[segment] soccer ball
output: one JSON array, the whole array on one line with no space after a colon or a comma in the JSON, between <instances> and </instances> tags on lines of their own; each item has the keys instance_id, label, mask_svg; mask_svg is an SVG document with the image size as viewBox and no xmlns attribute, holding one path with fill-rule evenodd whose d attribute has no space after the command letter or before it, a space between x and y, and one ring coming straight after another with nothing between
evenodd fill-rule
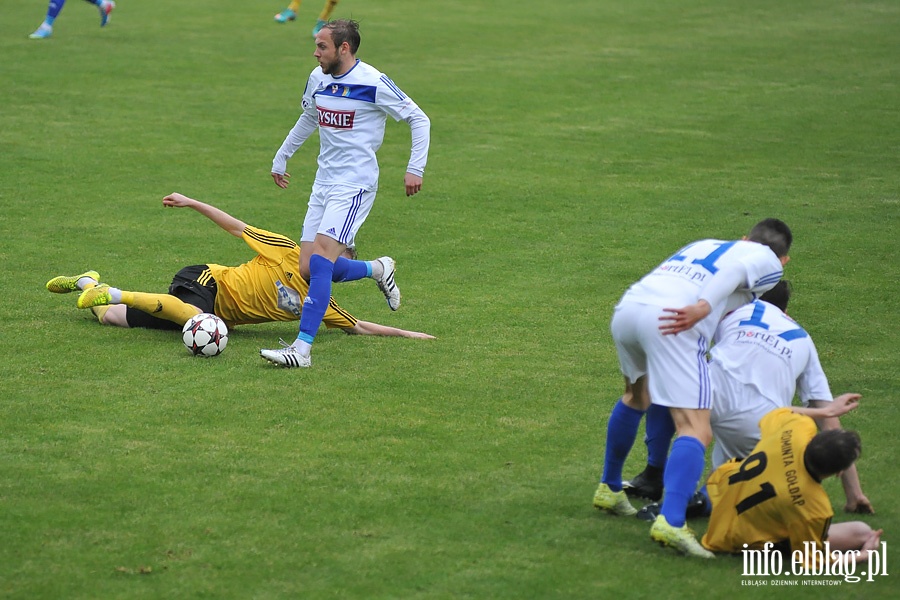
<instances>
[{"instance_id":1,"label":"soccer ball","mask_svg":"<svg viewBox=\"0 0 900 600\"><path fill-rule=\"evenodd\" d=\"M228 335L227 327L222 319L212 313L201 313L188 320L183 327L182 341L189 352L196 356L209 357L216 356L222 353L227 345Z\"/></svg>"}]
</instances>

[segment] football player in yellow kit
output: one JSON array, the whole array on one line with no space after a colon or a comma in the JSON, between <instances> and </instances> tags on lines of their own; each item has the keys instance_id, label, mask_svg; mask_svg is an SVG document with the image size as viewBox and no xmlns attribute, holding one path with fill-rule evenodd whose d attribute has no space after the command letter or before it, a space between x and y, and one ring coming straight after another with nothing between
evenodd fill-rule
<instances>
[{"instance_id":1,"label":"football player in yellow kit","mask_svg":"<svg viewBox=\"0 0 900 600\"><path fill-rule=\"evenodd\" d=\"M295 321L299 319L308 284L297 272L299 245L288 237L251 226L213 206L174 192L163 199L163 206L179 208L188 207L207 217L227 232L244 240L257 254L253 259L234 268L211 263L186 267L175 276L167 294L124 291L99 282L99 274L93 270L74 276L57 276L45 284L48 290L55 293L81 292L77 302L79 308L92 310L102 324L124 327L139 327L161 329L179 329L194 315L204 312L216 314L229 326L278 321ZM429 334L395 328L356 319L331 298L324 320L326 327L339 328L350 334L432 338ZM371 277L380 273L383 268L382 259L368 262L341 257L359 268L367 269Z\"/></svg>"},{"instance_id":2,"label":"football player in yellow kit","mask_svg":"<svg viewBox=\"0 0 900 600\"><path fill-rule=\"evenodd\" d=\"M825 478L838 475L856 462L861 452L860 438L856 432L840 429L818 432L813 418L797 413L797 407L777 409L766 414L760 422L761 439L747 459L727 461L712 474L707 484L712 510L708 529L701 544L711 551L738 553L745 549L762 549L767 542L787 554L804 550L804 544L810 544L820 552L826 540L832 549L841 551L860 550L857 560L866 559L867 551L877 547L882 532L861 521L832 524L833 512L828 495L821 483Z\"/></svg>"}]
</instances>

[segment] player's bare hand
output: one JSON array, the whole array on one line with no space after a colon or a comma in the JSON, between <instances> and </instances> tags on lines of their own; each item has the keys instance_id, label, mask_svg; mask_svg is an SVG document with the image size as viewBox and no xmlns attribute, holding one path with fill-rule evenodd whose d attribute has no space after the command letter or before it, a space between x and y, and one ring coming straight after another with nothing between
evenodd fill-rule
<instances>
[{"instance_id":1,"label":"player's bare hand","mask_svg":"<svg viewBox=\"0 0 900 600\"><path fill-rule=\"evenodd\" d=\"M436 339L435 336L425 333L412 331L408 331L405 337L419 339Z\"/></svg>"},{"instance_id":2,"label":"player's bare hand","mask_svg":"<svg viewBox=\"0 0 900 600\"><path fill-rule=\"evenodd\" d=\"M173 193L163 198L162 202L165 207L187 207L194 201L180 193Z\"/></svg>"},{"instance_id":3,"label":"player's bare hand","mask_svg":"<svg viewBox=\"0 0 900 600\"><path fill-rule=\"evenodd\" d=\"M290 173L281 174L277 173L272 173L273 180L277 186L283 189L289 186Z\"/></svg>"},{"instance_id":4,"label":"player's bare hand","mask_svg":"<svg viewBox=\"0 0 900 600\"><path fill-rule=\"evenodd\" d=\"M406 194L408 197L414 195L420 191L422 187L422 177L410 173L406 173L404 179Z\"/></svg>"},{"instance_id":5,"label":"player's bare hand","mask_svg":"<svg viewBox=\"0 0 900 600\"><path fill-rule=\"evenodd\" d=\"M711 312L711 308L709 304L705 299L698 302L679 309L669 308L663 308L664 312L669 313L658 318L663 323L658 327L663 335L674 335L686 331L690 329Z\"/></svg>"},{"instance_id":6,"label":"player's bare hand","mask_svg":"<svg viewBox=\"0 0 900 600\"><path fill-rule=\"evenodd\" d=\"M860 494L858 497L847 501L843 510L848 513L859 514L874 514L875 512L871 503L865 495Z\"/></svg>"},{"instance_id":7,"label":"player's bare hand","mask_svg":"<svg viewBox=\"0 0 900 600\"><path fill-rule=\"evenodd\" d=\"M834 398L833 402L830 403L824 407L827 412L826 417L839 417L848 413L858 407L861 396L860 394L852 393L846 393Z\"/></svg>"}]
</instances>

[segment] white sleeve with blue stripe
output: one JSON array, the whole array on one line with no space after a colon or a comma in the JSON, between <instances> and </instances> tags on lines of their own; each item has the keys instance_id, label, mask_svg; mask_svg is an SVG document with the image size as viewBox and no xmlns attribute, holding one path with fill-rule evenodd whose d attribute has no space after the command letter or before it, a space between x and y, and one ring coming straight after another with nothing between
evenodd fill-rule
<instances>
[{"instance_id":1,"label":"white sleeve with blue stripe","mask_svg":"<svg viewBox=\"0 0 900 600\"><path fill-rule=\"evenodd\" d=\"M430 120L417 104L410 98L386 75L382 74L379 80L375 104L397 121L404 120L409 124L411 131L411 153L407 171L418 176L423 176L427 160L430 143Z\"/></svg>"}]
</instances>

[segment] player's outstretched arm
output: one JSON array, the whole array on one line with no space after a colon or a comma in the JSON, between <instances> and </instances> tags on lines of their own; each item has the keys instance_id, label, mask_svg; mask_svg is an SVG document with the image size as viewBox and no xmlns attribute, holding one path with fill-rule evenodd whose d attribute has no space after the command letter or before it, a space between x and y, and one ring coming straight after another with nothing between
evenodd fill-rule
<instances>
[{"instance_id":1,"label":"player's outstretched arm","mask_svg":"<svg viewBox=\"0 0 900 600\"><path fill-rule=\"evenodd\" d=\"M391 336L412 338L425 339L435 339L435 337L425 333L405 330L370 322L359 320L354 327L346 328L342 328L345 333L359 335L368 335Z\"/></svg>"},{"instance_id":2,"label":"player's outstretched arm","mask_svg":"<svg viewBox=\"0 0 900 600\"><path fill-rule=\"evenodd\" d=\"M211 220L229 233L237 237L241 237L244 230L247 226L246 223L213 206L188 197L178 193L173 193L163 198L163 205L166 207L174 207L178 208L187 207L191 208Z\"/></svg>"},{"instance_id":3,"label":"player's outstretched arm","mask_svg":"<svg viewBox=\"0 0 900 600\"><path fill-rule=\"evenodd\" d=\"M837 397L831 402L824 402L812 401L809 408L794 406L790 408L794 413L805 415L815 419L825 419L836 418L848 413L858 407L861 395L854 393L846 393ZM832 427L823 426L824 430Z\"/></svg>"},{"instance_id":4,"label":"player's outstretched arm","mask_svg":"<svg viewBox=\"0 0 900 600\"><path fill-rule=\"evenodd\" d=\"M840 476L845 495L846 501L844 508L845 512L861 514L874 514L874 508L869 500L862 491L857 469L855 463L843 471ZM842 427L838 417L815 418L820 430L838 429ZM854 406L858 406L859 394L844 394L834 400ZM827 409L832 403L831 401L815 400L810 400L809 405L810 409L815 410Z\"/></svg>"}]
</instances>

